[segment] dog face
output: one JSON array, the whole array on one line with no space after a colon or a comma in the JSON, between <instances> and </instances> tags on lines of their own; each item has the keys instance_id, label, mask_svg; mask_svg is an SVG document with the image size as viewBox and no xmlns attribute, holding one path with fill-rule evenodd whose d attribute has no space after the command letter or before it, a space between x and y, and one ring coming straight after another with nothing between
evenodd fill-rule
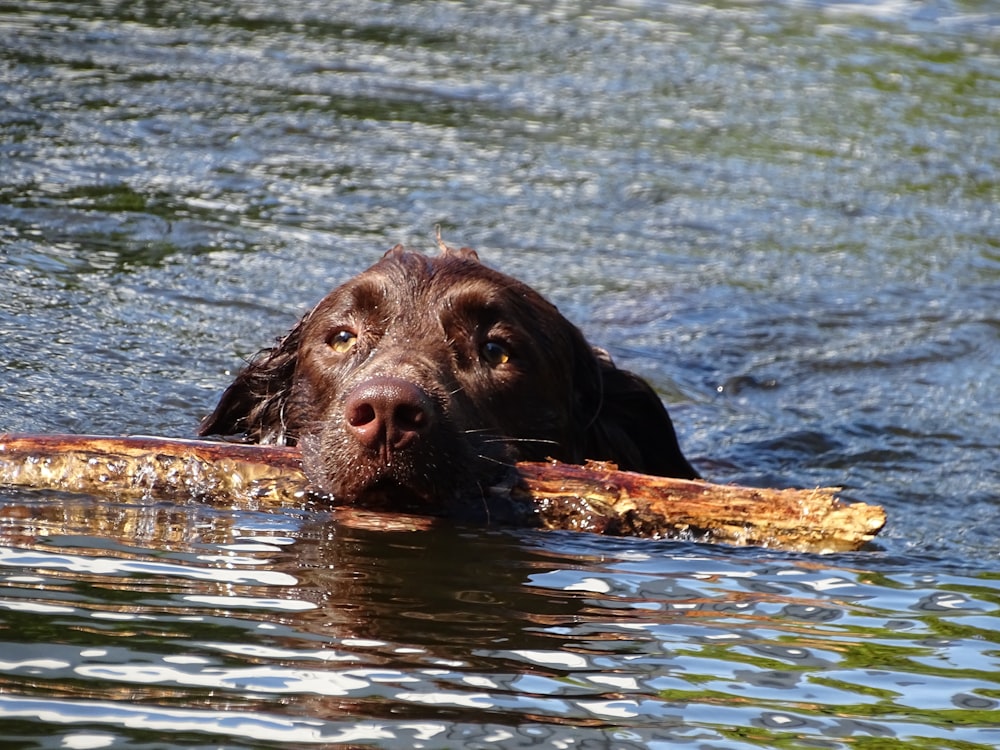
<instances>
[{"instance_id":1,"label":"dog face","mask_svg":"<svg viewBox=\"0 0 1000 750\"><path fill-rule=\"evenodd\" d=\"M668 414L650 387L631 373L616 369L605 353L591 348L580 333L555 307L523 283L482 265L473 250L448 250L434 259L396 246L372 267L331 292L271 349L262 351L235 380L200 430L200 434L246 434L251 441L301 444L305 472L316 488L331 493L338 502L429 512L451 504L472 503L516 461L554 458L576 464L588 458L617 462L621 468L682 477L698 476L681 454Z\"/></svg>"}]
</instances>

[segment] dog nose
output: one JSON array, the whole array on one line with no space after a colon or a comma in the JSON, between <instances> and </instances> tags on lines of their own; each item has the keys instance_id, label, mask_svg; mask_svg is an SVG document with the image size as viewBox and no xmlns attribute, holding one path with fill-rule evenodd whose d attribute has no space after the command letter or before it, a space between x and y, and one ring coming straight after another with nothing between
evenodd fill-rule
<instances>
[{"instance_id":1,"label":"dog nose","mask_svg":"<svg viewBox=\"0 0 1000 750\"><path fill-rule=\"evenodd\" d=\"M413 382L394 377L377 377L366 381L355 387L347 397L345 405L345 418L348 431L356 437L362 445L370 449L396 451L406 448L417 438L431 428L434 420L434 405L427 393Z\"/></svg>"}]
</instances>

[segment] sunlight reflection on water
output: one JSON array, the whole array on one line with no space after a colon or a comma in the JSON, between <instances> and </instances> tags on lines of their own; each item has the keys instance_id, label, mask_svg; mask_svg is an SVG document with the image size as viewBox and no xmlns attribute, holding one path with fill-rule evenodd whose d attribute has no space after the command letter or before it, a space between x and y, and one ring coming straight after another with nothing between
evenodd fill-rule
<instances>
[{"instance_id":1,"label":"sunlight reflection on water","mask_svg":"<svg viewBox=\"0 0 1000 750\"><path fill-rule=\"evenodd\" d=\"M584 747L997 748L998 602L999 387L1000 16L985 4L881 2L523 4L518 2L217 4L172 1L138 6L24 2L0 9L0 402L1 430L189 435L244 358L269 343L330 288L400 241L430 249L437 223L450 243L476 246L486 262L536 285L622 365L643 373L669 403L687 452L714 480L773 486L845 486L845 498L885 504L891 523L875 545L857 554L827 556L490 529L358 529L310 508L275 513L148 497L139 502L0 489L0 737L23 748L342 745L391 748Z\"/></svg>"}]
</instances>

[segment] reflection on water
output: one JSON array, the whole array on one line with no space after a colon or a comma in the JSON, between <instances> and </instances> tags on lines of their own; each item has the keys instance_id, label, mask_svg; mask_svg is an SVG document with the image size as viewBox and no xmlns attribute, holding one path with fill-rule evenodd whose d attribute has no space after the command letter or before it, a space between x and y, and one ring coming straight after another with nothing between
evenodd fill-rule
<instances>
[{"instance_id":1,"label":"reflection on water","mask_svg":"<svg viewBox=\"0 0 1000 750\"><path fill-rule=\"evenodd\" d=\"M208 738L234 746L352 743L397 747L513 746L596 741L627 747L682 740L736 748L794 740L845 748L852 738L892 737L902 746L921 738L990 747L996 744L998 591L991 577L972 578L918 570L868 552L826 559L683 544L610 540L582 535L453 528L397 531L342 525L335 517L271 512L225 514L197 505L115 505L89 498L22 497L4 506L0 568L3 572L0 715L28 739L44 724L69 746L98 726L97 736L144 746L146 732ZM160 519L145 537L131 533L153 515ZM103 521L112 516L123 522L118 534ZM46 513L58 501L61 518Z\"/></svg>"},{"instance_id":2,"label":"reflection on water","mask_svg":"<svg viewBox=\"0 0 1000 750\"><path fill-rule=\"evenodd\" d=\"M430 248L436 223L451 244L475 246L487 262L538 287L621 364L645 374L669 403L687 452L713 480L777 486L845 486L846 497L886 505L891 523L876 545L860 553L820 558L695 545L467 528L424 528L303 509L265 512L151 498L135 504L53 493L0 492L0 737L23 748L364 746L369 747L634 747L985 748L998 746L997 590L1000 327L1000 17L990 4L893 2L685 3L352 2L91 4L32 0L0 7L0 430L189 436L244 356L269 343L321 295L399 241Z\"/></svg>"}]
</instances>

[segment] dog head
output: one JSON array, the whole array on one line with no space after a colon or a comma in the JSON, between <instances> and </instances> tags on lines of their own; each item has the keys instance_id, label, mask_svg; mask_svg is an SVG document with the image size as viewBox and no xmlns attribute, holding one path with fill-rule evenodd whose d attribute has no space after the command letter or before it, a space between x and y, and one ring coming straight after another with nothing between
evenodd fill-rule
<instances>
[{"instance_id":1,"label":"dog head","mask_svg":"<svg viewBox=\"0 0 1000 750\"><path fill-rule=\"evenodd\" d=\"M668 413L652 389L635 375L615 367L605 352L591 348L578 330L554 306L525 284L483 265L472 249L448 249L433 258L397 246L369 269L330 292L272 348L262 351L237 377L200 429L201 434L244 434L252 441L302 445L305 473L316 486L343 502L430 512L440 504L472 500L516 461L553 458L577 464L585 459L609 460L626 469L680 477L698 476L681 454Z\"/></svg>"}]
</instances>

